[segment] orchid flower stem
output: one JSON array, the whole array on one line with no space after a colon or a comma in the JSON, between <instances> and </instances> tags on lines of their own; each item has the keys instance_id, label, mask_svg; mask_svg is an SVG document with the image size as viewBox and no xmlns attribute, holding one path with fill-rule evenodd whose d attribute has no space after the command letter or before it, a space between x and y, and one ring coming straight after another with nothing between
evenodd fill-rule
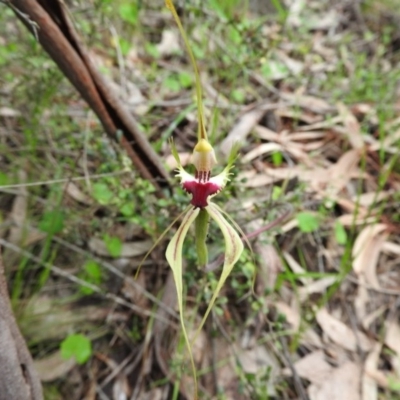
<instances>
[{"instance_id":1,"label":"orchid flower stem","mask_svg":"<svg viewBox=\"0 0 400 400\"><path fill-rule=\"evenodd\" d=\"M210 218L208 213L205 209L201 209L195 221L195 238L196 248L198 260L198 267L205 267L208 263L208 251L206 243L207 236L208 232L209 220Z\"/></svg>"},{"instance_id":2,"label":"orchid flower stem","mask_svg":"<svg viewBox=\"0 0 400 400\"><path fill-rule=\"evenodd\" d=\"M203 139L208 140L206 131L205 126L205 121L203 108L202 97L202 90L199 71L188 39L179 17L173 4L172 0L165 0L166 5L172 14L178 26L180 32L184 41L186 48L194 70L195 76L195 80L196 92L198 108L198 122L199 126L198 131L198 140Z\"/></svg>"}]
</instances>

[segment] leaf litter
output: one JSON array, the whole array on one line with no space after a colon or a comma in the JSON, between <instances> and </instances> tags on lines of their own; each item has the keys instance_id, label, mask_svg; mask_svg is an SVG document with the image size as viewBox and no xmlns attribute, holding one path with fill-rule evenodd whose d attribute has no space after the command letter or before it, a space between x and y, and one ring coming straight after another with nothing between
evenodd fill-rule
<instances>
[{"instance_id":1,"label":"leaf litter","mask_svg":"<svg viewBox=\"0 0 400 400\"><path fill-rule=\"evenodd\" d=\"M302 57L304 50L284 39L273 53L275 65L285 64L284 80L274 80L272 88L261 73L253 71L244 90L248 99L242 104L234 104L225 83L212 71L205 71L206 114L211 116L215 103L220 106L219 122L227 136L219 145L221 153L228 153L232 142L241 141L240 171L236 177L236 194L225 207L238 211L244 231L256 231L273 220L280 202L290 203L293 212L277 226L256 237L254 291L239 292L248 271L239 268L223 293L227 301L221 303L200 332L200 338L193 350L204 398L215 398L222 391L227 399L264 398L260 392L279 398L301 398L298 384L303 385L310 399L353 399L368 400L396 398L400 378L399 310L396 298L400 293L400 248L397 205L400 186L396 157L399 141L399 106L380 121L381 104L362 98L358 100L338 99L323 90L317 79L304 79L310 73L325 79L339 61L353 73L341 90L356 80L356 59L345 51L353 45L373 51L360 35L352 45L338 45L346 34L358 35L354 20L355 11L341 1L329 11L317 2L311 2L309 24L304 18L307 7L303 1L294 1L289 8L286 23L290 29L303 28L310 33L308 54ZM181 398L193 399L192 382L187 368L177 368L173 361L182 357L173 346L181 340L176 320L177 302L174 287L167 284L173 278L166 272L163 251L153 253L137 279L142 291L135 290L129 282L142 255L151 247L154 237L148 232L163 231L154 225L130 234L127 227L122 234L116 220L121 217L110 205L99 205L86 194L85 186L76 181L64 185L67 197L62 206L82 217L76 225L68 225L59 235L93 256L113 263L100 289L146 310L144 315L97 293L64 306L59 300L75 294L73 284L54 273L41 289L42 293L28 304L36 304L30 318L21 310L21 325L27 338L43 346L34 354L43 382L64 379L67 387L87 379L87 385L80 385L80 396L63 398L171 398L174 385L179 388ZM188 103L190 93L183 88L172 93L170 88L160 88L169 77L185 70L187 65L177 56L182 50L177 33L164 13L143 7L143 22L156 38L150 42L158 53L157 58L132 45L124 57L125 79L121 79L122 66L101 52L95 54L102 69L107 69L114 80L113 87L149 127L149 136L155 143ZM10 223L8 230L1 230L2 238L34 254L46 247L47 233L28 241L23 234L35 231L40 217L54 201L51 187L44 184L40 192L26 188L12 195L1 189L1 211ZM91 363L80 367L59 358L53 344L75 329L91 332L97 348ZM1 109L1 140L10 152L14 152L16 140L23 142L21 135L10 139L22 111L11 103ZM175 125L174 133L183 165L187 163L197 121L188 114ZM85 262L83 255L51 239L59 248L50 262L76 276ZM197 281L188 287L186 311L196 322L205 305L196 303L196 297L202 289ZM317 214L322 218L315 232L303 232L295 216L302 211ZM121 253L112 258L102 237L104 233L121 237ZM90 155L89 171L94 174L102 157L113 157L107 150L94 146L100 155ZM290 368L283 362L280 335L290 340ZM339 220L347 234L347 243L338 243L332 231ZM164 144L159 142L159 153L171 170L177 167ZM86 121L75 112L76 100L69 100L69 116L81 127ZM264 23L265 40L278 40L282 32ZM31 170L20 162L18 182L29 181ZM12 159L1 157L2 168L12 177ZM63 153L43 140L54 161ZM25 275L27 288L34 282L37 265ZM123 185L135 188L135 176L121 179ZM168 312L145 294L143 290L161 299ZM55 179L48 168L43 168L45 179ZM9 268L15 272L19 263L11 258ZM160 72L158 76L149 73L155 65ZM214 97L220 92L224 101L219 103ZM77 167L75 172L84 176L84 169ZM42 182L43 176L36 172L35 179ZM95 220L94 227L84 221Z\"/></svg>"}]
</instances>

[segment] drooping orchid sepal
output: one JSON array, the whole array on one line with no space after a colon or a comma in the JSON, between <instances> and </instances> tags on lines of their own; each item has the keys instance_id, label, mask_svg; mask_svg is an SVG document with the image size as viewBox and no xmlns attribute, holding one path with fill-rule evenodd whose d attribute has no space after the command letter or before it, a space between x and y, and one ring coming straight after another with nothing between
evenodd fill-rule
<instances>
[{"instance_id":1,"label":"drooping orchid sepal","mask_svg":"<svg viewBox=\"0 0 400 400\"><path fill-rule=\"evenodd\" d=\"M180 226L168 245L166 252L166 258L173 272L174 279L177 292L178 306L183 335L187 345L192 366L196 389L197 385L196 369L194 363L192 352L192 345L200 332L223 286L243 251L243 242L234 227L225 219L223 211L214 203L210 202L203 210L197 207L190 208L186 213ZM217 223L223 235L225 247L224 256L224 263L221 274L214 292L199 326L195 331L194 338L190 341L187 333L183 315L183 278L182 253L183 245L190 227L193 223L197 224L199 219L204 233L204 228L208 230L208 217ZM200 253L199 260L203 257L203 262L206 262L207 256L206 241L203 233L201 238L196 237L196 246L197 250L201 247L201 252L205 251L205 253ZM198 226L196 226L196 233L198 230Z\"/></svg>"}]
</instances>

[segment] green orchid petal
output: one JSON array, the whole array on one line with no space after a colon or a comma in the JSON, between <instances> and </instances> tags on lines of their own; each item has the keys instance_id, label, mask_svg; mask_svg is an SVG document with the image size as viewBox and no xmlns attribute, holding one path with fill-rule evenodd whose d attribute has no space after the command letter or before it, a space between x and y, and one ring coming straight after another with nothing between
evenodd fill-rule
<instances>
[{"instance_id":1,"label":"green orchid petal","mask_svg":"<svg viewBox=\"0 0 400 400\"><path fill-rule=\"evenodd\" d=\"M183 271L182 266L182 249L188 230L200 212L200 209L191 207L185 215L180 226L170 242L166 251L166 258L173 272L173 275L177 292L178 307L183 334L188 350L193 372L195 387L195 393L197 393L197 382L196 371L191 346L187 333L184 321L183 312L183 282L182 275Z\"/></svg>"},{"instance_id":2,"label":"green orchid petal","mask_svg":"<svg viewBox=\"0 0 400 400\"><path fill-rule=\"evenodd\" d=\"M216 288L201 322L197 330L193 340L194 341L201 330L225 282L242 253L244 247L241 239L237 232L224 217L217 205L210 202L206 209L210 216L218 225L224 237L225 243L225 255L223 268Z\"/></svg>"},{"instance_id":3,"label":"green orchid petal","mask_svg":"<svg viewBox=\"0 0 400 400\"><path fill-rule=\"evenodd\" d=\"M177 163L178 167L178 169L182 167L179 155L176 147L174 142L172 138L171 137L170 142L169 140L170 144L171 152L173 156Z\"/></svg>"},{"instance_id":4,"label":"green orchid petal","mask_svg":"<svg viewBox=\"0 0 400 400\"><path fill-rule=\"evenodd\" d=\"M238 152L239 152L241 146L240 143L236 142L234 142L228 156L227 162L227 166L225 169L229 171L232 167L233 168L235 162L238 156Z\"/></svg>"}]
</instances>

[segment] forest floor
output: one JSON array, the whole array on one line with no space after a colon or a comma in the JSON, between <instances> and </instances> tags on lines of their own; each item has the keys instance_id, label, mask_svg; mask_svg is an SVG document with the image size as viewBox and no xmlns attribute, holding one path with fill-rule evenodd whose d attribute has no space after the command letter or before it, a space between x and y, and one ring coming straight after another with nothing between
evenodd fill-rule
<instances>
[{"instance_id":1,"label":"forest floor","mask_svg":"<svg viewBox=\"0 0 400 400\"><path fill-rule=\"evenodd\" d=\"M400 400L400 13L397 0L335 1L320 0L273 2L268 13L260 14L233 5L233 1L190 1L179 10L200 69L209 132L222 168L231 142L242 143L231 183L214 200L227 211L250 238L253 251L246 249L230 276L193 350L200 383L200 399ZM15 315L35 361L48 400L193 399L193 379L179 324L175 290L164 252L174 227L149 255L135 280L136 271L145 254L190 201L175 179L169 140L172 136L186 165L196 140L197 118L193 94L193 73L176 25L161 2L91 1L76 0L70 7L71 16L94 61L140 124L157 153L170 171L175 192L157 198L151 184L137 175L123 151L106 137L99 121L28 31L4 4L0 6L0 238ZM208 240L211 263L204 272L196 267L196 254L190 238L184 248L185 318L189 332L195 329L215 286L224 245L221 233L211 224Z\"/></svg>"}]
</instances>

